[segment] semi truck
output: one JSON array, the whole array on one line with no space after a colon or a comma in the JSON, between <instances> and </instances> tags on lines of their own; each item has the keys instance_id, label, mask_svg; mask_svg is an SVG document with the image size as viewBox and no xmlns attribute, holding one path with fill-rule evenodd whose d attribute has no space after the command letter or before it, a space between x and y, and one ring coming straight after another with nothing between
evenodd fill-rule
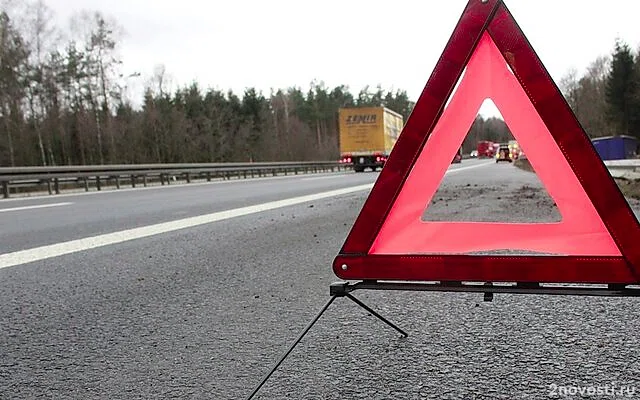
<instances>
[{"instance_id":1,"label":"semi truck","mask_svg":"<svg viewBox=\"0 0 640 400\"><path fill-rule=\"evenodd\" d=\"M404 123L402 115L385 107L356 107L354 108L342 108L338 109L339 117L339 134L340 162L353 165L354 172L363 172L367 167L374 171L383 167L391 152L402 130Z\"/></svg>"}]
</instances>

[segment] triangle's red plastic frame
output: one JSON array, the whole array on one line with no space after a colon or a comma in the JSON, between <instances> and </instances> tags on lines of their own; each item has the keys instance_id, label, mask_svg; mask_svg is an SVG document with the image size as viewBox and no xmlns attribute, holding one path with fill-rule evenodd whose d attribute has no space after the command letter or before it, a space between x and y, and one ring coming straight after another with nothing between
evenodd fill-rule
<instances>
[{"instance_id":1,"label":"triangle's red plastic frame","mask_svg":"<svg viewBox=\"0 0 640 400\"><path fill-rule=\"evenodd\" d=\"M392 152L333 264L334 273L341 279L362 280L517 282L563 283L613 283L640 284L640 225L621 192L567 103L502 0L469 1L446 47L402 131ZM510 256L391 254L370 254L371 248L410 172L440 117L447 101L480 40L485 33L489 35L512 70L576 176L619 250L622 256Z\"/></svg>"}]
</instances>

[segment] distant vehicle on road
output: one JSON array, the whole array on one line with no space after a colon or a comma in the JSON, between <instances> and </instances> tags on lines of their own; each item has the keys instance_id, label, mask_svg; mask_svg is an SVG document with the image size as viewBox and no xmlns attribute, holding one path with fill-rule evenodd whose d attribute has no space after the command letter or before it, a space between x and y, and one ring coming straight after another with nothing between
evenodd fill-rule
<instances>
[{"instance_id":1,"label":"distant vehicle on road","mask_svg":"<svg viewBox=\"0 0 640 400\"><path fill-rule=\"evenodd\" d=\"M493 158L495 154L494 143L490 141L482 140L477 142L477 157L480 158Z\"/></svg>"},{"instance_id":2,"label":"distant vehicle on road","mask_svg":"<svg viewBox=\"0 0 640 400\"><path fill-rule=\"evenodd\" d=\"M462 159L462 148L460 148L454 157L452 161L452 163L461 163Z\"/></svg>"},{"instance_id":3,"label":"distant vehicle on road","mask_svg":"<svg viewBox=\"0 0 640 400\"><path fill-rule=\"evenodd\" d=\"M498 163L502 161L512 162L512 154L508 145L508 144L504 143L506 144L500 144L496 156L496 163Z\"/></svg>"},{"instance_id":4,"label":"distant vehicle on road","mask_svg":"<svg viewBox=\"0 0 640 400\"><path fill-rule=\"evenodd\" d=\"M518 159L520 156L521 150L519 145L517 141L515 140L510 140L508 143L509 151L510 149L511 159L514 160Z\"/></svg>"},{"instance_id":5,"label":"distant vehicle on road","mask_svg":"<svg viewBox=\"0 0 640 400\"><path fill-rule=\"evenodd\" d=\"M353 108L340 108L339 113L339 140L341 163L352 164L355 172L363 172L366 168L370 168L374 171L384 166L402 130L404 124L402 115L385 107L357 107Z\"/></svg>"},{"instance_id":6,"label":"distant vehicle on road","mask_svg":"<svg viewBox=\"0 0 640 400\"><path fill-rule=\"evenodd\" d=\"M477 150L473 150L472 152L471 150L470 157L473 158L477 158L479 153L478 152Z\"/></svg>"}]
</instances>

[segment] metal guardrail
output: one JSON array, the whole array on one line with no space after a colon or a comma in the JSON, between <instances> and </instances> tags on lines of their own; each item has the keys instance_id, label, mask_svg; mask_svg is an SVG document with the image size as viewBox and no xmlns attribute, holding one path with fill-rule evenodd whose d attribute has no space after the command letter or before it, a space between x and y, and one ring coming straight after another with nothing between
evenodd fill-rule
<instances>
[{"instance_id":1,"label":"metal guardrail","mask_svg":"<svg viewBox=\"0 0 640 400\"><path fill-rule=\"evenodd\" d=\"M0 168L0 182L3 198L10 198L11 190L22 189L31 190L46 187L49 194L60 194L62 186L69 186L89 191L92 186L99 190L105 185L114 184L117 189L126 183L135 188L139 182L146 187L150 182L158 181L163 185L168 185L173 181L181 179L189 183L193 180L204 179L208 181L215 179L247 178L305 173L330 172L352 169L352 165L331 161L317 161L313 162L278 162L232 163L172 164L149 164L82 166L32 167ZM640 181L640 159L627 159L625 160L608 160L604 162L613 177Z\"/></svg>"},{"instance_id":2,"label":"metal guardrail","mask_svg":"<svg viewBox=\"0 0 640 400\"><path fill-rule=\"evenodd\" d=\"M604 161L604 162L613 178L618 178L632 180L640 180L640 159L625 159L621 160L608 160Z\"/></svg>"},{"instance_id":3,"label":"metal guardrail","mask_svg":"<svg viewBox=\"0 0 640 400\"><path fill-rule=\"evenodd\" d=\"M134 189L139 182L146 187L151 181L159 181L162 185L169 184L177 178L189 183L193 180L202 179L209 181L213 179L224 179L272 176L305 173L331 172L351 169L351 166L334 161L313 161L309 162L276 162L230 163L174 164L142 164L122 165L31 167L0 168L0 182L3 198L9 198L12 190L20 188L30 190L46 186L49 194L60 194L61 186L73 186L77 188L83 187L86 192L92 185L98 190L102 189L103 185L113 183L118 190L122 184L130 184Z\"/></svg>"},{"instance_id":4,"label":"metal guardrail","mask_svg":"<svg viewBox=\"0 0 640 400\"><path fill-rule=\"evenodd\" d=\"M610 175L614 178L632 180L640 180L640 158L633 159L609 160L604 160L603 162L609 171ZM526 154L519 159L526 160Z\"/></svg>"}]
</instances>

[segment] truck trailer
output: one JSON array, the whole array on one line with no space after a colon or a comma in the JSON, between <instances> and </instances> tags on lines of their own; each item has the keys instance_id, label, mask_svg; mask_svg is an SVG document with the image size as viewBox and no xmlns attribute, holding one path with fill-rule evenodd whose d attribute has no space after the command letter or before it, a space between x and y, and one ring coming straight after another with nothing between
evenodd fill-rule
<instances>
[{"instance_id":1,"label":"truck trailer","mask_svg":"<svg viewBox=\"0 0 640 400\"><path fill-rule=\"evenodd\" d=\"M355 172L362 172L368 167L373 171L383 167L402 130L404 123L402 115L385 107L358 107L354 108L339 108L339 131L340 163L352 164Z\"/></svg>"},{"instance_id":2,"label":"truck trailer","mask_svg":"<svg viewBox=\"0 0 640 400\"><path fill-rule=\"evenodd\" d=\"M597 137L592 139L592 142L597 152L602 160L607 160L628 159L635 158L638 154L639 146L638 139L632 136L624 135L620 135L618 136L613 136Z\"/></svg>"}]
</instances>

